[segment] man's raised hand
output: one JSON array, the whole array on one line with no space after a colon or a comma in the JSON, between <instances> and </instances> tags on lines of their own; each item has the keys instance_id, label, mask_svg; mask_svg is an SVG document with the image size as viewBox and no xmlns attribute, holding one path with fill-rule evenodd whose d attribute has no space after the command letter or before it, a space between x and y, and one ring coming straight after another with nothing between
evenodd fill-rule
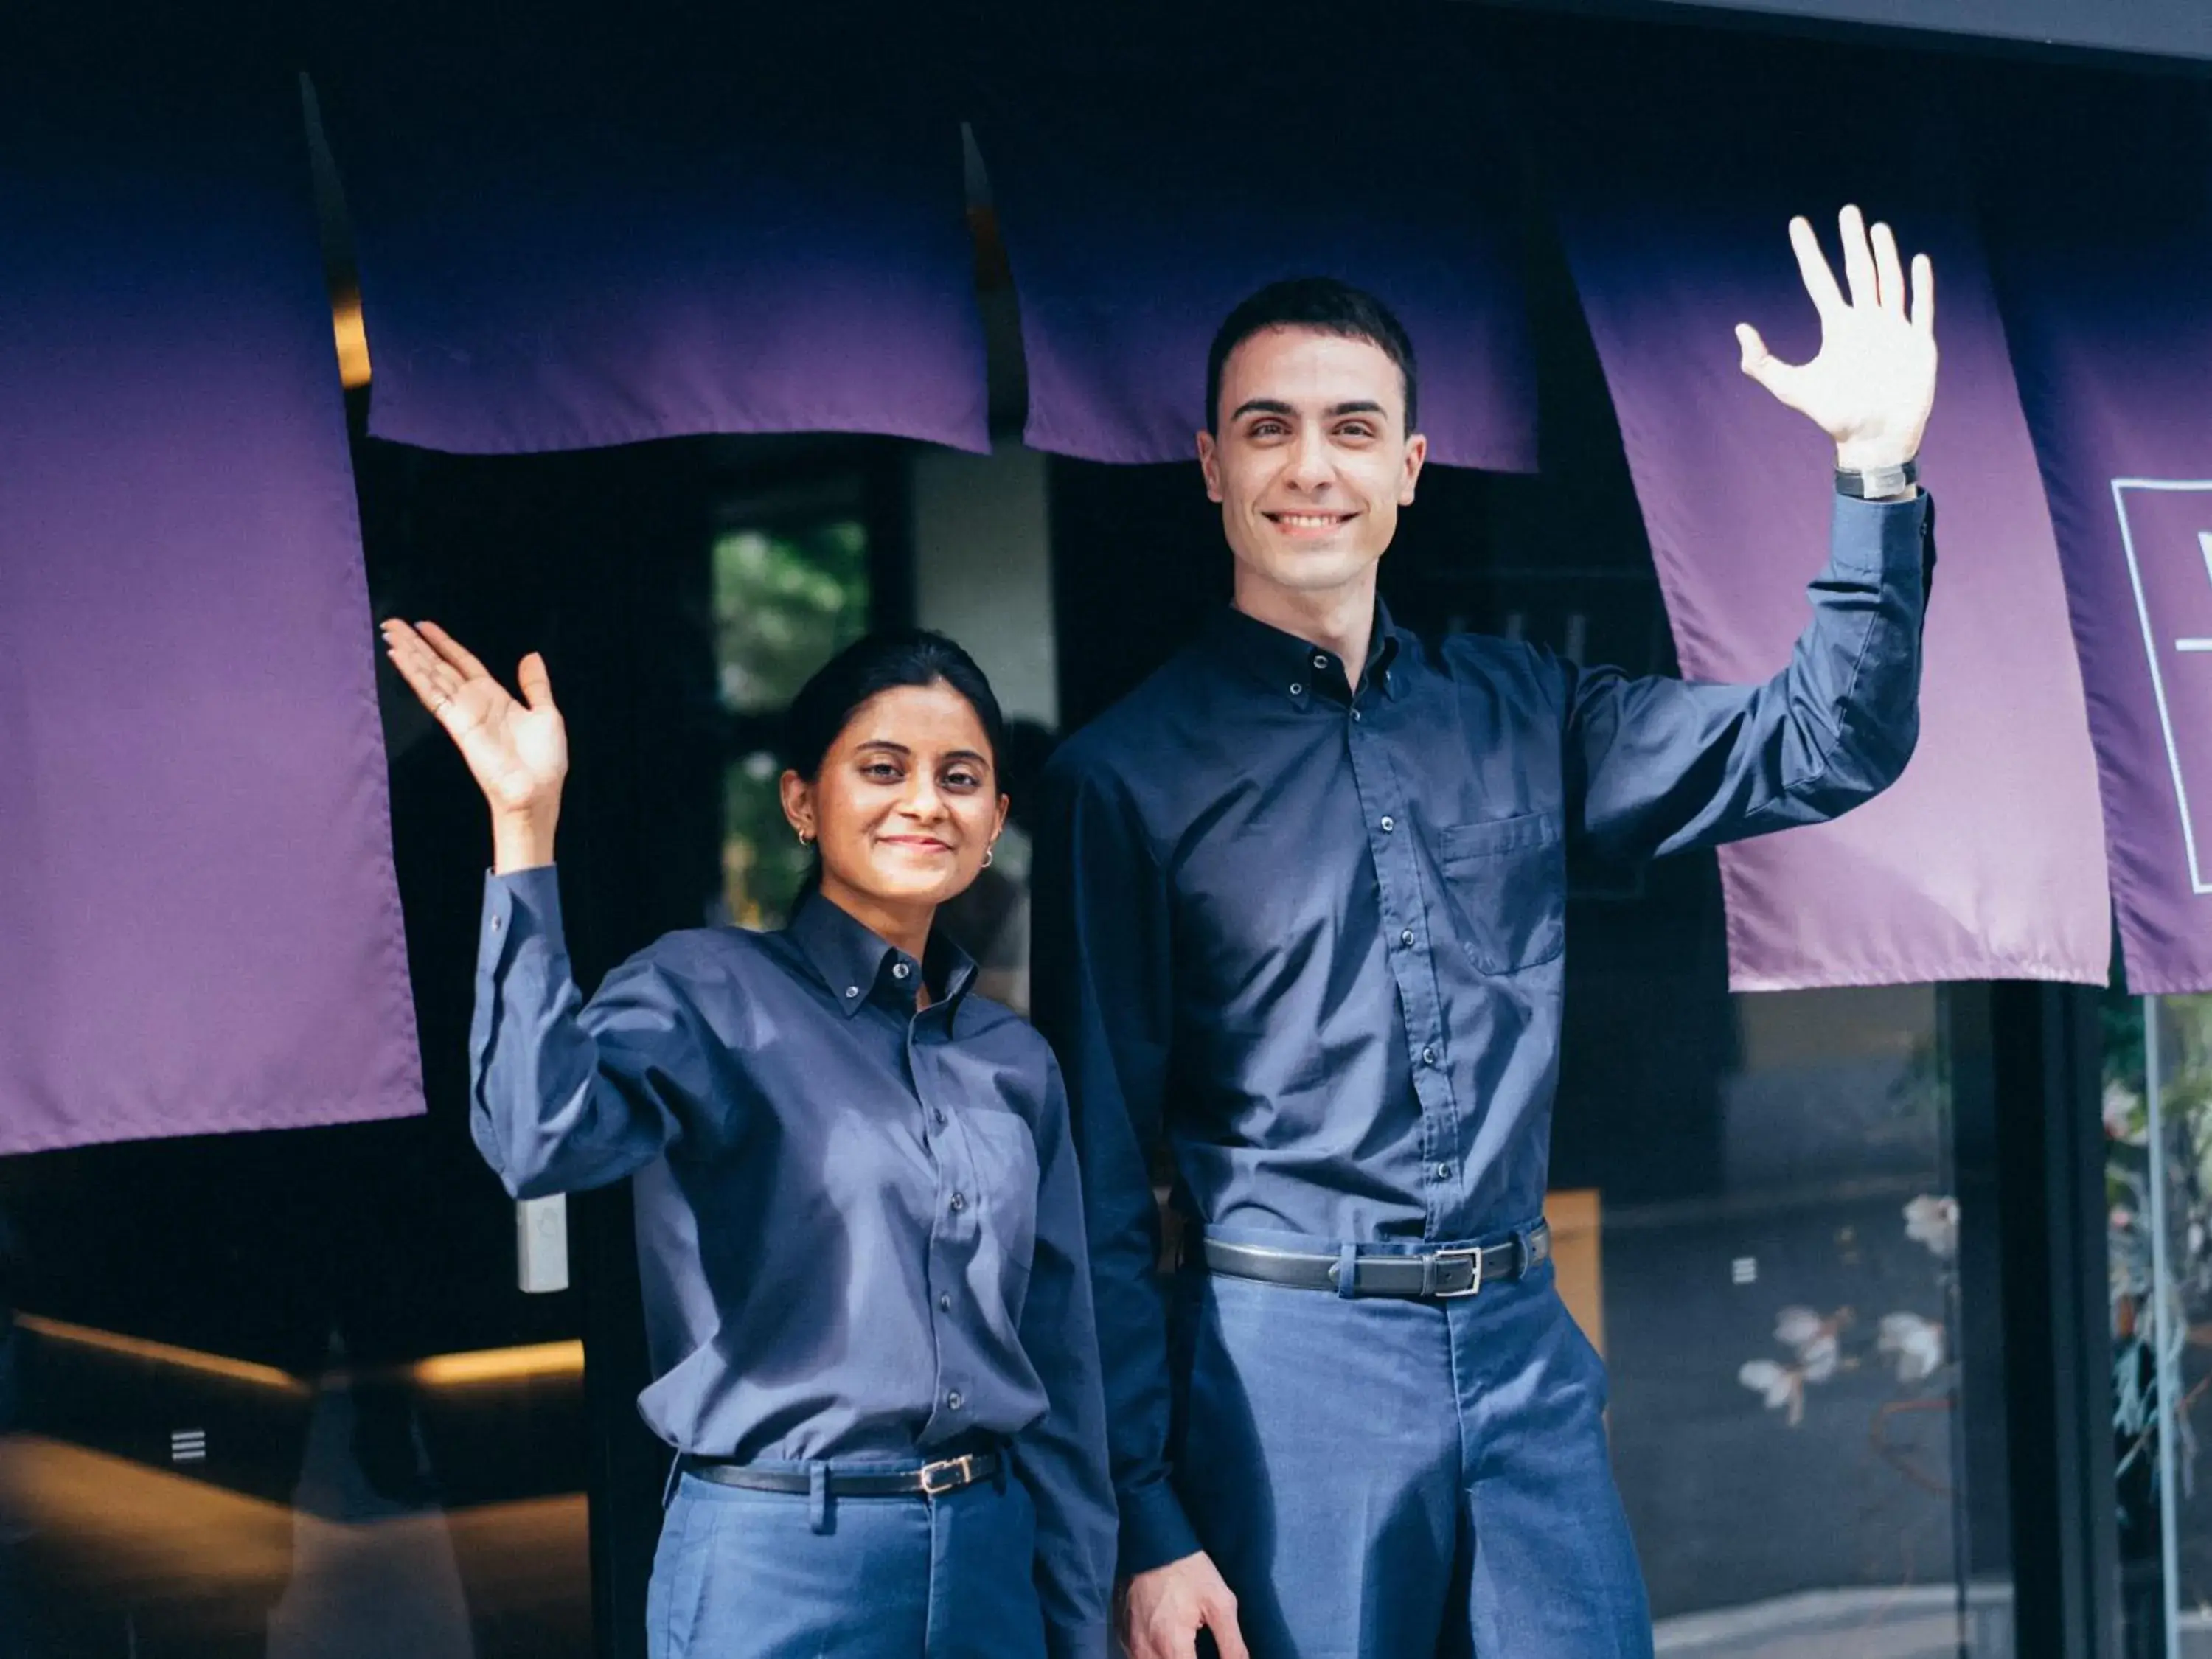
<instances>
[{"instance_id":1,"label":"man's raised hand","mask_svg":"<svg viewBox=\"0 0 2212 1659\"><path fill-rule=\"evenodd\" d=\"M495 869L501 872L550 863L568 757L564 723L551 696L545 664L536 652L524 657L518 669L520 702L507 691L477 659L435 624L426 621L415 627L396 619L382 623L382 635L393 666L456 743L493 812Z\"/></svg>"},{"instance_id":2,"label":"man's raised hand","mask_svg":"<svg viewBox=\"0 0 2212 1659\"><path fill-rule=\"evenodd\" d=\"M1857 207L1845 206L1839 217L1848 298L1838 284L1807 219L1791 220L1789 232L1805 285L1820 318L1822 337L1819 352L1810 362L1791 365L1774 357L1750 324L1737 325L1742 370L1786 405L1808 416L1835 441L1839 467L1856 470L1900 464L1916 456L1932 404L1937 366L1933 269L1925 253L1912 258L1909 290L1894 236L1887 225L1877 222L1869 233Z\"/></svg>"}]
</instances>

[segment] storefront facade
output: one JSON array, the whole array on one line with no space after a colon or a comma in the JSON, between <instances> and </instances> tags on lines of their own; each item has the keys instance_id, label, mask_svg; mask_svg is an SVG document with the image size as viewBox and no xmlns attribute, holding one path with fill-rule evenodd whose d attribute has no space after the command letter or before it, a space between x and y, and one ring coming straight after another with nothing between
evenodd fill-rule
<instances>
[{"instance_id":1,"label":"storefront facade","mask_svg":"<svg viewBox=\"0 0 2212 1659\"><path fill-rule=\"evenodd\" d=\"M2084 614L2057 464L2067 420L2007 391L2011 414L1964 418L1933 490L1968 528L1933 604L1984 611L2014 579L2023 632L2055 628L2075 725L2023 736L2018 768L2049 771L2039 832L2001 847L1961 821L1960 894L1908 869L1884 888L1877 959L1938 899L1972 911L1941 974L1784 973L1838 936L1820 860L1727 870L1710 854L1572 876L1566 1036L1551 1180L1564 1293L1611 1367L1613 1455L1668 1655L2112 1656L2212 1652L2212 1506L2192 1474L2211 1249L2212 1027L2179 944L2126 986L2104 977L2107 837L2123 935L2174 932L2113 825L2115 751ZM369 616L435 617L495 664L545 651L570 722L575 777L562 830L563 902L583 982L671 927L777 925L800 868L773 801L776 716L811 669L868 625L919 621L969 644L1024 728L1024 765L1135 683L1226 595L1227 561L1193 464L1161 454L1147 366L1188 322L1154 295L1210 185L1161 186L1158 227L1089 240L1064 131L1007 90L1072 73L1012 16L971 21L940 100L966 128L961 278L974 335L938 352L873 337L823 367L689 359L665 370L689 413L591 428L562 421L623 401L573 377L489 386L427 355L454 319L409 311L453 253L391 203L436 150L346 147L375 99L318 76L319 198L351 363L343 440ZM51 1134L0 1162L0 1656L634 1655L666 1460L633 1412L644 1367L625 1194L511 1205L467 1141L466 1056L483 831L468 778L398 684L374 687L422 1113L376 1109ZM1413 628L1498 631L1639 673L1705 668L1713 645L1683 617L1727 620L1651 483L1668 455L1723 457L1701 494L1776 493L1724 416L1680 442L1681 368L1637 380L1622 363L1671 349L1605 272L1655 255L1616 215L1563 138L1512 188L1485 183L1480 222L1409 278L1451 340L1491 339L1497 372L1434 353L1452 443L1383 567L1386 602ZM2212 108L2179 61L1989 58L1902 36L1536 17L1443 7L1498 33L1492 70L1510 94L1595 64L1627 86L1665 55L1893 64L1906 76L2019 73L2096 99ZM1960 381L2038 349L2033 246L1960 306ZM1977 465L2049 483L2060 548L1975 572ZM1026 998L1026 855L1012 848L963 920L996 995ZM1174 40L1132 27L1102 60L1114 75L1182 84ZM1756 991L1741 917L1805 919ZM51 1117L51 1073L25 1064L0 1112ZM772 295L775 305L874 245L856 232ZM2212 176L2177 149L2160 190L2212 205ZM1793 592L1818 568L1818 541L1771 551ZM2186 833L2187 743L2144 751L2172 773ZM15 547L0 494L0 559L51 545L52 515ZM1928 169L1963 199L1974 143ZM937 290L920 280L908 333L932 339ZM385 1065L378 1042L332 1036L356 1070ZM458 143L475 128L434 112L412 131ZM591 356L520 329L500 349ZM869 418L867 361L902 390ZM1734 221L1692 193L1682 210L1717 236ZM1086 289L1103 241L1138 250ZM1085 318L1128 349L1086 360ZM607 280L605 223L578 244ZM1435 286L1462 259L1500 276ZM1656 292L1708 287L1652 265Z\"/></svg>"}]
</instances>

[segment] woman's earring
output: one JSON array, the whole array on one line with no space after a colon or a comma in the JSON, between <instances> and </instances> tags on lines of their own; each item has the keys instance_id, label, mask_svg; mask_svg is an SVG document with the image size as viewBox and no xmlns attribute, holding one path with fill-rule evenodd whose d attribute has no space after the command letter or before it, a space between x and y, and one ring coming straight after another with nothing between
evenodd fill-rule
<instances>
[{"instance_id":1,"label":"woman's earring","mask_svg":"<svg viewBox=\"0 0 2212 1659\"><path fill-rule=\"evenodd\" d=\"M798 842L803 848L807 848L812 845L812 837L807 830L802 829L796 831Z\"/></svg>"},{"instance_id":2,"label":"woman's earring","mask_svg":"<svg viewBox=\"0 0 2212 1659\"><path fill-rule=\"evenodd\" d=\"M994 847L988 847L980 867L989 868L994 860Z\"/></svg>"}]
</instances>

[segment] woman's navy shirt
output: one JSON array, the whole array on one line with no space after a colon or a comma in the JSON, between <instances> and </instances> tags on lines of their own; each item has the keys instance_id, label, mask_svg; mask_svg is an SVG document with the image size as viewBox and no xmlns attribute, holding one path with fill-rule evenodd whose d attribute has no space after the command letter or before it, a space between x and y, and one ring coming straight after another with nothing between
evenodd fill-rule
<instances>
[{"instance_id":1,"label":"woman's navy shirt","mask_svg":"<svg viewBox=\"0 0 2212 1659\"><path fill-rule=\"evenodd\" d=\"M472 1133L484 1156L517 1197L592 1188L632 1176L653 1382L639 1400L647 1423L678 1450L723 1458L851 1464L909 1459L982 1432L1005 1437L1039 1515L1036 1573L1054 1654L1103 1654L1115 1531L1081 1201L1060 1072L1044 1040L1012 1012L969 992L975 966L946 940L917 963L817 893L781 933L705 929L670 933L614 970L587 1004L573 983L551 867L490 878L484 901L472 1045Z\"/></svg>"}]
</instances>

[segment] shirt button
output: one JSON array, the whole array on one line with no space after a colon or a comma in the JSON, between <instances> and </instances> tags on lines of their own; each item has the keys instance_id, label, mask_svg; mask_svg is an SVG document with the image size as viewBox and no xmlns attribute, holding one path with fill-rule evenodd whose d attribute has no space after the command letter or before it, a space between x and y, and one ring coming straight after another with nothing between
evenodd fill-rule
<instances>
[{"instance_id":1,"label":"shirt button","mask_svg":"<svg viewBox=\"0 0 2212 1659\"><path fill-rule=\"evenodd\" d=\"M940 1310L947 1312L951 1310L952 1304L949 1293L940 1294L939 1300L939 1306Z\"/></svg>"},{"instance_id":2,"label":"shirt button","mask_svg":"<svg viewBox=\"0 0 2212 1659\"><path fill-rule=\"evenodd\" d=\"M1304 690L1302 684L1294 682L1290 684L1288 692L1294 696L1301 695Z\"/></svg>"},{"instance_id":3,"label":"shirt button","mask_svg":"<svg viewBox=\"0 0 2212 1659\"><path fill-rule=\"evenodd\" d=\"M934 1126L939 1128L945 1127L947 1121L947 1116L942 1109L935 1109L933 1112L933 1119Z\"/></svg>"},{"instance_id":4,"label":"shirt button","mask_svg":"<svg viewBox=\"0 0 2212 1659\"><path fill-rule=\"evenodd\" d=\"M966 1201L963 1194L957 1192L951 1196L950 1207L956 1212L964 1210Z\"/></svg>"},{"instance_id":5,"label":"shirt button","mask_svg":"<svg viewBox=\"0 0 2212 1659\"><path fill-rule=\"evenodd\" d=\"M1452 1174L1452 1165L1448 1163L1438 1163L1434 1169L1434 1175L1437 1180L1449 1180Z\"/></svg>"},{"instance_id":6,"label":"shirt button","mask_svg":"<svg viewBox=\"0 0 2212 1659\"><path fill-rule=\"evenodd\" d=\"M963 1407L963 1397L960 1391L955 1389L948 1392L945 1402L948 1409L957 1412Z\"/></svg>"},{"instance_id":7,"label":"shirt button","mask_svg":"<svg viewBox=\"0 0 2212 1659\"><path fill-rule=\"evenodd\" d=\"M1425 1066L1433 1066L1437 1063L1437 1052L1433 1047L1425 1047L1421 1052L1421 1060Z\"/></svg>"},{"instance_id":8,"label":"shirt button","mask_svg":"<svg viewBox=\"0 0 2212 1659\"><path fill-rule=\"evenodd\" d=\"M1316 654L1313 659L1313 665L1318 669L1327 669L1329 665L1329 659L1324 654Z\"/></svg>"},{"instance_id":9,"label":"shirt button","mask_svg":"<svg viewBox=\"0 0 2212 1659\"><path fill-rule=\"evenodd\" d=\"M489 925L490 930L495 933L500 930L501 924L501 920L499 916L495 915L490 919Z\"/></svg>"},{"instance_id":10,"label":"shirt button","mask_svg":"<svg viewBox=\"0 0 2212 1659\"><path fill-rule=\"evenodd\" d=\"M1362 713L1356 708L1351 711L1351 718L1356 723L1362 720Z\"/></svg>"},{"instance_id":11,"label":"shirt button","mask_svg":"<svg viewBox=\"0 0 2212 1659\"><path fill-rule=\"evenodd\" d=\"M902 962L895 964L893 969L894 978L902 981L908 977L910 970L907 963Z\"/></svg>"},{"instance_id":12,"label":"shirt button","mask_svg":"<svg viewBox=\"0 0 2212 1659\"><path fill-rule=\"evenodd\" d=\"M1402 946L1411 947L1415 944L1415 936L1413 930L1408 928L1401 931L1400 940Z\"/></svg>"},{"instance_id":13,"label":"shirt button","mask_svg":"<svg viewBox=\"0 0 2212 1659\"><path fill-rule=\"evenodd\" d=\"M860 993L858 986L848 986L846 989L844 994L848 999L857 998Z\"/></svg>"},{"instance_id":14,"label":"shirt button","mask_svg":"<svg viewBox=\"0 0 2212 1659\"><path fill-rule=\"evenodd\" d=\"M1385 833L1391 833L1395 829L1395 819L1389 816L1383 816L1379 822L1379 827Z\"/></svg>"}]
</instances>

